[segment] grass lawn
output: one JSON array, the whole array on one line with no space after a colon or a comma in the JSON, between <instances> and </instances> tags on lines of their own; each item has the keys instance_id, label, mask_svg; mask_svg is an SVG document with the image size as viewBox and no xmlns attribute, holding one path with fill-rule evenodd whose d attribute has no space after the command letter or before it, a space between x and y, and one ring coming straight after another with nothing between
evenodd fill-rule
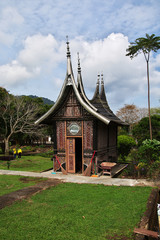
<instances>
[{"instance_id":1,"label":"grass lawn","mask_svg":"<svg viewBox=\"0 0 160 240\"><path fill-rule=\"evenodd\" d=\"M22 156L22 158L20 159L16 158L16 160L10 161L10 166L9 170L26 171L40 172L44 170L46 170L53 167L53 161L52 163L51 158L49 158L38 156ZM0 161L0 169L4 169L6 170L8 169L7 165L7 161Z\"/></svg>"},{"instance_id":2,"label":"grass lawn","mask_svg":"<svg viewBox=\"0 0 160 240\"><path fill-rule=\"evenodd\" d=\"M30 198L30 199L15 203L11 206L1 210L0 233L0 239L7 240L27 240L76 240L103 240L118 239L133 240L133 230L139 222L146 208L147 200L151 191L151 187L123 187L85 184L63 183L46 190Z\"/></svg>"},{"instance_id":3,"label":"grass lawn","mask_svg":"<svg viewBox=\"0 0 160 240\"><path fill-rule=\"evenodd\" d=\"M36 178L32 177L16 176L4 175L0 175L0 196L23 188L26 187L33 185L34 185L38 182L39 182L43 180L44 182L45 178Z\"/></svg>"}]
</instances>

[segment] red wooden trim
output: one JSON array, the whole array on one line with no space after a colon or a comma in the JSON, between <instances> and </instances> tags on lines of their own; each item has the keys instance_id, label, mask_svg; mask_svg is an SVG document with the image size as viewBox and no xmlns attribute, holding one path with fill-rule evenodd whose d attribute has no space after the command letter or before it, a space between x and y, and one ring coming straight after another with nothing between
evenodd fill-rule
<instances>
[{"instance_id":1,"label":"red wooden trim","mask_svg":"<svg viewBox=\"0 0 160 240\"><path fill-rule=\"evenodd\" d=\"M93 159L96 152L95 150L92 156L91 163L92 164Z\"/></svg>"},{"instance_id":2,"label":"red wooden trim","mask_svg":"<svg viewBox=\"0 0 160 240\"><path fill-rule=\"evenodd\" d=\"M55 154L56 159L58 162L61 168L61 164L56 155Z\"/></svg>"}]
</instances>

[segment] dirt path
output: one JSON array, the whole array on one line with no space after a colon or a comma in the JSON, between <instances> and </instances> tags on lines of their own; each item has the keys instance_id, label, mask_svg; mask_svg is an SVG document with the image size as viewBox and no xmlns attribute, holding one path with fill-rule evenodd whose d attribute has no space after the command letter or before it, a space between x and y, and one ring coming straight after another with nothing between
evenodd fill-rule
<instances>
[{"instance_id":1,"label":"dirt path","mask_svg":"<svg viewBox=\"0 0 160 240\"><path fill-rule=\"evenodd\" d=\"M53 186L55 186L61 183L61 180L57 179L48 179L48 180L40 182L37 184L33 186L27 187L20 190L15 191L8 194L7 194L0 196L0 209L1 209L12 204L16 201L20 200L25 199L42 191Z\"/></svg>"}]
</instances>

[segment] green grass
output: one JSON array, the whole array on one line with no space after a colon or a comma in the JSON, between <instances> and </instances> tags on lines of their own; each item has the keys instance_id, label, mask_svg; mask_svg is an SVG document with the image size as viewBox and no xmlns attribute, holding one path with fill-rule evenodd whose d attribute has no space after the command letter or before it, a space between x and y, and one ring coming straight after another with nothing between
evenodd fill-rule
<instances>
[{"instance_id":1,"label":"green grass","mask_svg":"<svg viewBox=\"0 0 160 240\"><path fill-rule=\"evenodd\" d=\"M7 240L27 240L64 240L90 240L123 239L122 236L125 236L127 240L133 240L133 230L139 222L146 208L147 200L151 191L151 187L121 187L113 186L95 185L83 184L63 183L42 192L32 197L31 199L18 202L11 206L1 210L0 233L0 239Z\"/></svg>"},{"instance_id":2,"label":"green grass","mask_svg":"<svg viewBox=\"0 0 160 240\"><path fill-rule=\"evenodd\" d=\"M26 187L33 185L34 185L38 182L46 180L43 178L26 177L18 176L2 175L0 175L0 196L23 188Z\"/></svg>"},{"instance_id":3,"label":"green grass","mask_svg":"<svg viewBox=\"0 0 160 240\"><path fill-rule=\"evenodd\" d=\"M16 158L16 160L10 161L10 166L9 170L26 171L40 172L44 170L46 170L53 167L53 161L52 163L51 158L49 158L38 156L22 156L22 158L20 159ZM6 170L8 169L7 165L7 161L0 161L0 169L4 169Z\"/></svg>"}]
</instances>

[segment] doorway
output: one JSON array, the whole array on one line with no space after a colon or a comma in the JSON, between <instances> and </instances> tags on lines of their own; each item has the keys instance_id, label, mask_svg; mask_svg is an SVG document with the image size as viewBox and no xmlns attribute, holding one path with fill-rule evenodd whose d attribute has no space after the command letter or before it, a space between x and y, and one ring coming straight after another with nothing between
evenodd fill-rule
<instances>
[{"instance_id":1,"label":"doorway","mask_svg":"<svg viewBox=\"0 0 160 240\"><path fill-rule=\"evenodd\" d=\"M82 173L82 138L77 138L79 137L75 138L75 169L76 173Z\"/></svg>"},{"instance_id":2,"label":"doorway","mask_svg":"<svg viewBox=\"0 0 160 240\"><path fill-rule=\"evenodd\" d=\"M71 137L67 138L67 172L72 173L82 173L82 139L81 137L77 137L73 138L74 137Z\"/></svg>"}]
</instances>

